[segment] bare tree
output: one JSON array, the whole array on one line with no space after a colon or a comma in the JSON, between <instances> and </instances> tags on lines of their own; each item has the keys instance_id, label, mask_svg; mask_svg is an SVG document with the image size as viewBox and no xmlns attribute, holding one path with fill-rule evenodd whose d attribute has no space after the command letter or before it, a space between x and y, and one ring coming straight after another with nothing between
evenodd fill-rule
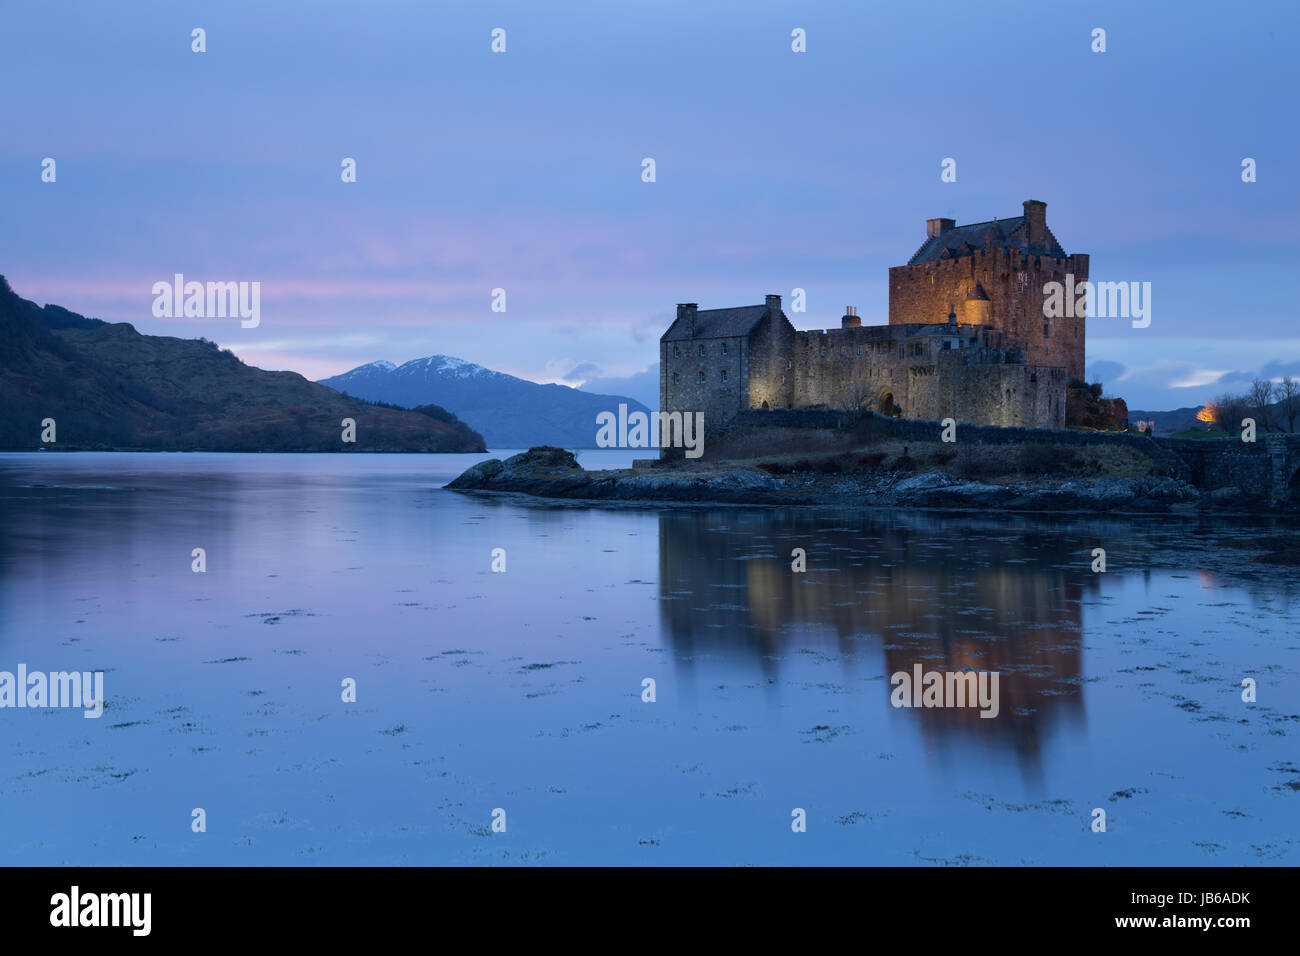
<instances>
[{"instance_id":1,"label":"bare tree","mask_svg":"<svg viewBox=\"0 0 1300 956\"><path fill-rule=\"evenodd\" d=\"M873 402L873 393L870 385L863 383L856 383L843 392L841 399L841 404L843 409L850 412L858 412L869 410Z\"/></svg>"},{"instance_id":2,"label":"bare tree","mask_svg":"<svg viewBox=\"0 0 1300 956\"><path fill-rule=\"evenodd\" d=\"M1296 419L1300 417L1300 384L1291 375L1283 376L1275 389L1279 400L1278 413L1280 420L1285 421L1288 432L1294 432Z\"/></svg>"},{"instance_id":3,"label":"bare tree","mask_svg":"<svg viewBox=\"0 0 1300 956\"><path fill-rule=\"evenodd\" d=\"M1229 393L1225 393L1217 397L1210 403L1215 412L1215 423L1226 432L1234 432L1240 429L1242 420L1249 415L1250 405L1246 396Z\"/></svg>"},{"instance_id":4,"label":"bare tree","mask_svg":"<svg viewBox=\"0 0 1300 956\"><path fill-rule=\"evenodd\" d=\"M1274 390L1274 386L1272 382L1266 379L1255 379L1252 383L1246 397L1250 407L1256 414L1257 423L1263 430L1270 430L1272 426L1272 405Z\"/></svg>"}]
</instances>

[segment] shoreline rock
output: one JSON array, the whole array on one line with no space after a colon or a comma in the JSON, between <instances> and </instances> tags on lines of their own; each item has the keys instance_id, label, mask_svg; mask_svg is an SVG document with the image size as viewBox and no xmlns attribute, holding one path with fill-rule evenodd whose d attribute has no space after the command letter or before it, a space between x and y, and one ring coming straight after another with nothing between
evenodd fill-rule
<instances>
[{"instance_id":1,"label":"shoreline rock","mask_svg":"<svg viewBox=\"0 0 1300 956\"><path fill-rule=\"evenodd\" d=\"M912 473L888 472L826 475L806 471L776 476L757 469L738 466L727 470L585 471L570 451L550 446L538 446L504 460L492 459L474 465L446 486L450 490L526 494L534 497L602 501L769 505L846 505L954 510L1036 512L1120 512L1136 514L1194 513L1198 511L1268 511L1235 488L1203 493L1185 481L1170 477L1067 479L1038 478L997 484L963 480L939 471Z\"/></svg>"}]
</instances>

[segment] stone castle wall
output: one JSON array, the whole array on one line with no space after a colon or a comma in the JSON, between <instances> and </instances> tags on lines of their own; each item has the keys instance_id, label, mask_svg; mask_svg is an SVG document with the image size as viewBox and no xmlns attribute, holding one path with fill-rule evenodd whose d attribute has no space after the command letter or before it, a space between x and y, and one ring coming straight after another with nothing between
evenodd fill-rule
<instances>
[{"instance_id":1,"label":"stone castle wall","mask_svg":"<svg viewBox=\"0 0 1300 956\"><path fill-rule=\"evenodd\" d=\"M722 423L746 407L744 399L752 358L749 341L742 337L661 342L661 362L660 405L662 409L704 413L706 423Z\"/></svg>"},{"instance_id":2,"label":"stone castle wall","mask_svg":"<svg viewBox=\"0 0 1300 956\"><path fill-rule=\"evenodd\" d=\"M1006 361L1013 354L1003 348L1001 331L961 323L951 327L952 334L937 334L934 326L910 329L898 326L879 326L795 333L793 368L797 400L785 407L866 408L886 415L897 409L901 417L936 420L952 417L957 423L1064 428L1066 372L1063 368L1044 368Z\"/></svg>"},{"instance_id":3,"label":"stone castle wall","mask_svg":"<svg viewBox=\"0 0 1300 956\"><path fill-rule=\"evenodd\" d=\"M712 427L720 426L744 410L769 408L858 408L910 418L940 420L950 417L962 424L1065 428L1066 370L1020 364L1018 350L1005 348L1001 330L967 324L947 326L871 326L821 331L794 331L787 321L765 319L750 337L680 340L661 343L661 409L700 412Z\"/></svg>"},{"instance_id":4,"label":"stone castle wall","mask_svg":"<svg viewBox=\"0 0 1300 956\"><path fill-rule=\"evenodd\" d=\"M943 426L938 420L896 419L872 413L859 415L842 410L820 409L787 409L768 411L746 411L732 418L728 431L765 427L840 430L851 429L868 435L873 438L938 442L942 440ZM1079 446L1097 444L1121 444L1144 448L1154 446L1179 449L1194 444L1201 450L1215 452L1213 448L1202 448L1206 443L1125 433L1078 431L1061 431L1045 428L966 425L958 428L958 441L969 441L981 444L1006 444L1045 443L1066 446Z\"/></svg>"},{"instance_id":5,"label":"stone castle wall","mask_svg":"<svg viewBox=\"0 0 1300 956\"><path fill-rule=\"evenodd\" d=\"M760 323L750 338L750 364L743 392L739 397L736 409L790 407L797 403L797 377L792 358L796 333L788 321L781 316L774 320L770 315Z\"/></svg>"}]
</instances>

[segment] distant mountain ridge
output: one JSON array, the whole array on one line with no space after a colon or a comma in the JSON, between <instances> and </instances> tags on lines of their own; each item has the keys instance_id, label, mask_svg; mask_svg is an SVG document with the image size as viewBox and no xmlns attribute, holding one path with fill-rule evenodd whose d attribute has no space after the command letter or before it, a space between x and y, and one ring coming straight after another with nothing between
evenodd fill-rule
<instances>
[{"instance_id":1,"label":"distant mountain ridge","mask_svg":"<svg viewBox=\"0 0 1300 956\"><path fill-rule=\"evenodd\" d=\"M44 444L49 450L374 451L485 451L482 438L442 408L423 408L419 412L379 407L342 396L291 371L261 371L205 340L142 335L129 324L90 319L54 305L40 306L17 295L0 275L0 450L34 450ZM356 442L343 443L342 419L356 420ZM45 419L54 419L55 442L41 439Z\"/></svg>"},{"instance_id":2,"label":"distant mountain ridge","mask_svg":"<svg viewBox=\"0 0 1300 956\"><path fill-rule=\"evenodd\" d=\"M1130 421L1147 421L1154 422L1154 433L1158 435L1167 435L1193 428L1203 429L1207 426L1196 418L1203 405L1166 411L1136 410L1129 410Z\"/></svg>"},{"instance_id":3,"label":"distant mountain ridge","mask_svg":"<svg viewBox=\"0 0 1300 956\"><path fill-rule=\"evenodd\" d=\"M628 405L628 412L650 410L640 402L624 396L596 394L554 384L542 385L454 357L440 354L412 360L399 366L389 361L374 361L318 382L348 395L409 407L432 403L448 409L483 436L489 447L500 448L554 445L570 448L594 447L599 412L617 412L619 404Z\"/></svg>"},{"instance_id":4,"label":"distant mountain ridge","mask_svg":"<svg viewBox=\"0 0 1300 956\"><path fill-rule=\"evenodd\" d=\"M655 362L643 371L629 376L619 377L597 377L589 379L579 386L581 390L594 393L626 395L653 409L658 409L660 401L660 374L659 363Z\"/></svg>"}]
</instances>

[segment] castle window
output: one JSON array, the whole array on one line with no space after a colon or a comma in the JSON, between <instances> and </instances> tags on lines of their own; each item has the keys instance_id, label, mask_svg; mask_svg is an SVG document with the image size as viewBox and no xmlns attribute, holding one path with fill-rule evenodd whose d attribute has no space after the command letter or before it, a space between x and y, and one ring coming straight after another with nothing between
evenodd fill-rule
<instances>
[{"instance_id":1,"label":"castle window","mask_svg":"<svg viewBox=\"0 0 1300 956\"><path fill-rule=\"evenodd\" d=\"M1043 325L1043 338L1049 338L1050 330L1050 322L1045 321Z\"/></svg>"},{"instance_id":2,"label":"castle window","mask_svg":"<svg viewBox=\"0 0 1300 956\"><path fill-rule=\"evenodd\" d=\"M842 346L841 351L841 356L843 357L847 356L848 352L847 348Z\"/></svg>"},{"instance_id":3,"label":"castle window","mask_svg":"<svg viewBox=\"0 0 1300 956\"><path fill-rule=\"evenodd\" d=\"M680 358L680 349L678 345L674 344L673 349L673 358Z\"/></svg>"},{"instance_id":4,"label":"castle window","mask_svg":"<svg viewBox=\"0 0 1300 956\"><path fill-rule=\"evenodd\" d=\"M679 373L675 372L672 375L672 384L676 385L680 384L680 378Z\"/></svg>"},{"instance_id":5,"label":"castle window","mask_svg":"<svg viewBox=\"0 0 1300 956\"><path fill-rule=\"evenodd\" d=\"M860 357L863 353L863 348L862 346L858 346L857 353Z\"/></svg>"},{"instance_id":6,"label":"castle window","mask_svg":"<svg viewBox=\"0 0 1300 956\"><path fill-rule=\"evenodd\" d=\"M950 340L945 340L943 344L943 350L951 350L952 344Z\"/></svg>"},{"instance_id":7,"label":"castle window","mask_svg":"<svg viewBox=\"0 0 1300 956\"><path fill-rule=\"evenodd\" d=\"M827 355L827 351L825 348L821 349L821 357L826 357Z\"/></svg>"},{"instance_id":8,"label":"castle window","mask_svg":"<svg viewBox=\"0 0 1300 956\"><path fill-rule=\"evenodd\" d=\"M721 354L725 357L728 353L726 341L721 344Z\"/></svg>"},{"instance_id":9,"label":"castle window","mask_svg":"<svg viewBox=\"0 0 1300 956\"><path fill-rule=\"evenodd\" d=\"M698 374L698 382L703 384L706 380L706 373L704 370L700 370Z\"/></svg>"},{"instance_id":10,"label":"castle window","mask_svg":"<svg viewBox=\"0 0 1300 956\"><path fill-rule=\"evenodd\" d=\"M705 357L705 346L702 344L700 344L698 353L700 357Z\"/></svg>"},{"instance_id":11,"label":"castle window","mask_svg":"<svg viewBox=\"0 0 1300 956\"><path fill-rule=\"evenodd\" d=\"M792 368L792 360L787 359L787 370L791 370Z\"/></svg>"},{"instance_id":12,"label":"castle window","mask_svg":"<svg viewBox=\"0 0 1300 956\"><path fill-rule=\"evenodd\" d=\"M726 369L722 369L720 372L721 381L726 382L728 378L728 373Z\"/></svg>"}]
</instances>

